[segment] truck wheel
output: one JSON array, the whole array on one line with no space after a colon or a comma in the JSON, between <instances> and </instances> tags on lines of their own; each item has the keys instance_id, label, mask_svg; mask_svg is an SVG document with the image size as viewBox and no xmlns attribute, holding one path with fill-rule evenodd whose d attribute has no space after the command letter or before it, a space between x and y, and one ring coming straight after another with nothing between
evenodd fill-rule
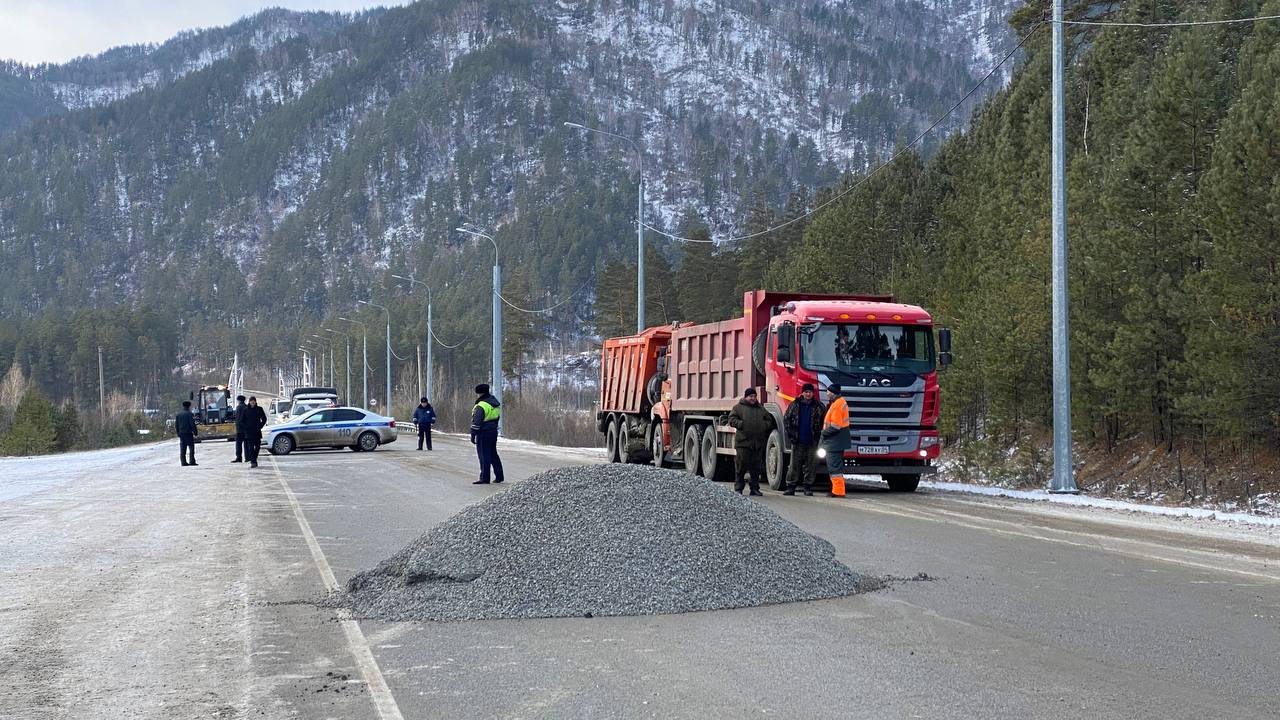
<instances>
[{"instance_id":1,"label":"truck wheel","mask_svg":"<svg viewBox=\"0 0 1280 720\"><path fill-rule=\"evenodd\" d=\"M620 462L619 447L619 424L617 418L609 421L605 437L605 446L609 463L616 463Z\"/></svg>"},{"instance_id":2,"label":"truck wheel","mask_svg":"<svg viewBox=\"0 0 1280 720\"><path fill-rule=\"evenodd\" d=\"M654 467L661 468L666 468L662 435L662 425L660 420L655 419L651 424L650 429L650 440L649 444L652 457L651 462Z\"/></svg>"},{"instance_id":3,"label":"truck wheel","mask_svg":"<svg viewBox=\"0 0 1280 720\"><path fill-rule=\"evenodd\" d=\"M271 447L271 451L273 455L286 455L293 451L295 443L292 437L288 435L280 435L275 438Z\"/></svg>"},{"instance_id":4,"label":"truck wheel","mask_svg":"<svg viewBox=\"0 0 1280 720\"><path fill-rule=\"evenodd\" d=\"M920 479L920 475L908 474L887 474L883 476L891 491L896 492L913 492L917 490Z\"/></svg>"},{"instance_id":5,"label":"truck wheel","mask_svg":"<svg viewBox=\"0 0 1280 720\"><path fill-rule=\"evenodd\" d=\"M766 478L771 489L782 490L786 483L787 455L783 449L783 440L781 432L775 428L768 437L765 454L765 464Z\"/></svg>"},{"instance_id":6,"label":"truck wheel","mask_svg":"<svg viewBox=\"0 0 1280 720\"><path fill-rule=\"evenodd\" d=\"M699 426L695 424L690 424L686 431L683 444L683 452L685 471L691 475L700 475L701 440Z\"/></svg>"},{"instance_id":7,"label":"truck wheel","mask_svg":"<svg viewBox=\"0 0 1280 720\"><path fill-rule=\"evenodd\" d=\"M728 458L717 453L717 431L714 426L707 427L702 434L701 445L701 474L713 482L718 482L730 479L731 472L731 464L727 462Z\"/></svg>"}]
</instances>

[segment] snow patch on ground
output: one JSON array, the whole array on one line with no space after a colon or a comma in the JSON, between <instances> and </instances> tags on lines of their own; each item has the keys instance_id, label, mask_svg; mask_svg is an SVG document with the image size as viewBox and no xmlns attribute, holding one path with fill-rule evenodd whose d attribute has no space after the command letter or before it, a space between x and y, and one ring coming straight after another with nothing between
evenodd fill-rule
<instances>
[{"instance_id":1,"label":"snow patch on ground","mask_svg":"<svg viewBox=\"0 0 1280 720\"><path fill-rule=\"evenodd\" d=\"M1280 516L1270 516L1239 512L1228 512L1207 508L1173 507L1144 504L1085 495L1055 494L1042 490L1019 490L970 484L933 481L922 481L919 486L938 491L1009 498L1026 501L1043 502L1061 505L1096 508L1122 512L1220 521L1280 528ZM1275 508L1274 501L1268 497L1268 507Z\"/></svg>"}]
</instances>

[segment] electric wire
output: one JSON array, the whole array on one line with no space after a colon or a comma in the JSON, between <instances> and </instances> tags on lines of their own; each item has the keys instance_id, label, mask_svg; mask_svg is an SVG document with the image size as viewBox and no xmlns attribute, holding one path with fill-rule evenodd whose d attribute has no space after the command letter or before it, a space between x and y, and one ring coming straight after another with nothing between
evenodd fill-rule
<instances>
[{"instance_id":1,"label":"electric wire","mask_svg":"<svg viewBox=\"0 0 1280 720\"><path fill-rule=\"evenodd\" d=\"M455 349L466 341L461 339L458 343L451 345L444 343L435 332L431 328L430 333L431 337L440 345L446 349Z\"/></svg>"},{"instance_id":2,"label":"electric wire","mask_svg":"<svg viewBox=\"0 0 1280 720\"><path fill-rule=\"evenodd\" d=\"M1069 20L1064 20L1062 24L1067 25L1105 27L1165 28L1221 25L1245 23L1280 19L1280 15L1267 15L1242 18L1196 21L1144 22Z\"/></svg>"},{"instance_id":3,"label":"electric wire","mask_svg":"<svg viewBox=\"0 0 1280 720\"><path fill-rule=\"evenodd\" d=\"M548 313L566 304L581 292L590 286L594 281L594 276L585 283L567 296L560 302L545 308L537 309L528 309L516 305L503 296L501 292L496 292L497 297L508 306L517 311L528 314L541 314Z\"/></svg>"},{"instance_id":4,"label":"electric wire","mask_svg":"<svg viewBox=\"0 0 1280 720\"><path fill-rule=\"evenodd\" d=\"M892 164L904 155L935 130L978 91L995 73L1009 61L1046 22L1038 21L998 62L949 109L941 115L927 128L891 156L889 160L874 167L843 190L830 198L803 213L771 227L749 234L725 238L723 242L734 243L772 233L810 216L840 200L868 181L884 168ZM643 222L644 227L669 239L681 242L692 242L715 243L717 240L700 240L675 235Z\"/></svg>"}]
</instances>

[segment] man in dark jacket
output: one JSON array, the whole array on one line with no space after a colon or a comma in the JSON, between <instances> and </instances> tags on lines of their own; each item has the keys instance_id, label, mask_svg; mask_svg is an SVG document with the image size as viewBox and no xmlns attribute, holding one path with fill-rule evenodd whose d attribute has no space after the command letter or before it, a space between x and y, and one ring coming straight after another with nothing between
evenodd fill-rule
<instances>
[{"instance_id":1,"label":"man in dark jacket","mask_svg":"<svg viewBox=\"0 0 1280 720\"><path fill-rule=\"evenodd\" d=\"M735 492L741 493L745 483L745 474L750 474L750 496L763 496L759 486L764 474L764 457L767 439L772 429L772 417L759 403L755 388L747 388L741 401L732 408L728 424L735 429Z\"/></svg>"},{"instance_id":2,"label":"man in dark jacket","mask_svg":"<svg viewBox=\"0 0 1280 720\"><path fill-rule=\"evenodd\" d=\"M420 405L414 410L414 421L418 429L418 451L423 450L424 439L427 451L432 451L431 429L436 419L434 411L427 398L423 397L420 401Z\"/></svg>"},{"instance_id":3,"label":"man in dark jacket","mask_svg":"<svg viewBox=\"0 0 1280 720\"><path fill-rule=\"evenodd\" d=\"M786 491L782 494L790 496L795 495L797 486L803 486L803 491L806 496L811 496L815 473L815 465L817 449L820 442L826 408L815 396L815 387L811 384L807 383L802 386L801 396L788 407L784 417L784 423L792 451Z\"/></svg>"},{"instance_id":4,"label":"man in dark jacket","mask_svg":"<svg viewBox=\"0 0 1280 720\"><path fill-rule=\"evenodd\" d=\"M258 468L257 460L260 452L262 438L262 430L267 423L267 417L264 409L257 404L256 397L250 397L247 406L237 414L237 425L240 426L241 418L244 417L245 452L250 468Z\"/></svg>"},{"instance_id":5,"label":"man in dark jacket","mask_svg":"<svg viewBox=\"0 0 1280 720\"><path fill-rule=\"evenodd\" d=\"M245 420L245 413L246 407L244 395L238 395L236 399L237 403L235 410L235 424L236 428L235 443L235 459L230 462L235 463L243 462L244 452L244 447L247 437L248 425Z\"/></svg>"},{"instance_id":6,"label":"man in dark jacket","mask_svg":"<svg viewBox=\"0 0 1280 720\"><path fill-rule=\"evenodd\" d=\"M190 409L192 404L190 401L182 401L183 410L175 415L175 428L180 441L180 461L182 466L196 466L195 455L195 440L198 430L194 416ZM190 458L188 462L188 449Z\"/></svg>"},{"instance_id":7,"label":"man in dark jacket","mask_svg":"<svg viewBox=\"0 0 1280 720\"><path fill-rule=\"evenodd\" d=\"M497 451L498 430L501 413L499 401L491 394L488 384L480 384L475 387L477 401L474 407L470 433L471 442L476 445L480 466L480 479L472 484L490 484L491 469L494 483L502 483L504 479L502 463Z\"/></svg>"}]
</instances>

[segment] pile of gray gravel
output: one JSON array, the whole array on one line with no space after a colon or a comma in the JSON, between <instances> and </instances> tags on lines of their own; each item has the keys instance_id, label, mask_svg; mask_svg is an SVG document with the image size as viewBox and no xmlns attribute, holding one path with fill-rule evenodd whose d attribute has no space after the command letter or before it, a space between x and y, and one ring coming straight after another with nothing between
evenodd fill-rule
<instances>
[{"instance_id":1,"label":"pile of gray gravel","mask_svg":"<svg viewBox=\"0 0 1280 720\"><path fill-rule=\"evenodd\" d=\"M880 586L875 579L858 575L836 560L832 545L805 532L763 506L716 484L690 478L687 474L644 466L618 464L559 468L539 474L460 512L373 569L358 574L324 604L349 608L356 617L392 620L441 620L664 614L756 606L850 595Z\"/></svg>"}]
</instances>

